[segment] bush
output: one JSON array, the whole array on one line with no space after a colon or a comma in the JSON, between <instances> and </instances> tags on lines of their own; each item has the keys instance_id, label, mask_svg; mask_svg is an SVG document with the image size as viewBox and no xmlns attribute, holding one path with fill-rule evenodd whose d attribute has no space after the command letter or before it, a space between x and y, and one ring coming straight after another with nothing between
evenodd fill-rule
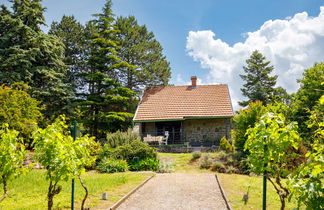
<instances>
[{"instance_id":1,"label":"bush","mask_svg":"<svg viewBox=\"0 0 324 210\"><path fill-rule=\"evenodd\" d=\"M129 131L125 132L118 131L114 133L107 133L106 137L106 141L105 144L112 148L116 148L116 147L131 143L131 142L136 140L140 140L140 136L132 131L133 130L129 129L127 130Z\"/></svg>"},{"instance_id":2,"label":"bush","mask_svg":"<svg viewBox=\"0 0 324 210\"><path fill-rule=\"evenodd\" d=\"M220 161L216 161L212 163L211 166L211 170L214 171L220 172L223 173L225 172L225 168L224 164Z\"/></svg>"},{"instance_id":3,"label":"bush","mask_svg":"<svg viewBox=\"0 0 324 210\"><path fill-rule=\"evenodd\" d=\"M135 160L129 161L130 168L128 168L132 171L150 171L148 170L157 171L159 168L159 160L155 158L146 158L139 161Z\"/></svg>"},{"instance_id":4,"label":"bush","mask_svg":"<svg viewBox=\"0 0 324 210\"><path fill-rule=\"evenodd\" d=\"M156 171L159 173L170 173L174 171L174 166L173 162L164 160L160 160L159 169Z\"/></svg>"},{"instance_id":5,"label":"bush","mask_svg":"<svg viewBox=\"0 0 324 210\"><path fill-rule=\"evenodd\" d=\"M211 166L212 162L209 156L210 155L208 155L204 156L204 157L200 164L200 168L203 169L209 169Z\"/></svg>"},{"instance_id":6,"label":"bush","mask_svg":"<svg viewBox=\"0 0 324 210\"><path fill-rule=\"evenodd\" d=\"M119 160L107 158L104 158L104 159L100 161L97 167L98 170L103 173L108 173L123 172L128 170L128 165L126 161L124 160Z\"/></svg>"},{"instance_id":7,"label":"bush","mask_svg":"<svg viewBox=\"0 0 324 210\"><path fill-rule=\"evenodd\" d=\"M151 147L146 143L142 142L138 140L133 140L131 143L116 147L117 148L111 148L109 144L105 144L102 149L101 153L99 155L99 160L101 160L105 158L116 159L121 159L126 161L130 167L130 170L158 170L158 166L159 164L157 158L157 154L156 149Z\"/></svg>"},{"instance_id":8,"label":"bush","mask_svg":"<svg viewBox=\"0 0 324 210\"><path fill-rule=\"evenodd\" d=\"M231 152L233 151L233 147L232 146L225 137L222 137L220 141L220 148L225 151L227 152Z\"/></svg>"},{"instance_id":9,"label":"bush","mask_svg":"<svg viewBox=\"0 0 324 210\"><path fill-rule=\"evenodd\" d=\"M196 151L192 153L192 159L191 160L193 161L199 159L201 156L201 152L200 151Z\"/></svg>"},{"instance_id":10,"label":"bush","mask_svg":"<svg viewBox=\"0 0 324 210\"><path fill-rule=\"evenodd\" d=\"M228 155L227 153L223 151L220 151L216 153L217 158L221 159L222 160L226 160L226 159Z\"/></svg>"},{"instance_id":11,"label":"bush","mask_svg":"<svg viewBox=\"0 0 324 210\"><path fill-rule=\"evenodd\" d=\"M232 174L233 173L237 173L238 170L234 167L232 166L228 166L226 170L226 173Z\"/></svg>"}]
</instances>

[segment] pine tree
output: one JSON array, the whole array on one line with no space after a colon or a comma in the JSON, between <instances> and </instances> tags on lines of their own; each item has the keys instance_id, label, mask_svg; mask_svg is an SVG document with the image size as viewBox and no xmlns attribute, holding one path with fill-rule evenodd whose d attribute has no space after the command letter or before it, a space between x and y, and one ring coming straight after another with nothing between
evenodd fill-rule
<instances>
[{"instance_id":1,"label":"pine tree","mask_svg":"<svg viewBox=\"0 0 324 210\"><path fill-rule=\"evenodd\" d=\"M114 20L114 16L111 9L112 4L110 0L108 0L103 9L103 13L95 15L96 19L92 21L88 26L89 32L91 32L91 48L88 63L90 68L88 73L84 75L84 79L87 81L89 89L83 96L85 100L81 104L84 116L82 120L87 127L90 134L100 138L104 137L106 131L115 131L119 129L125 129L130 125L132 114L127 112L129 105L129 100L133 95L133 91L127 88L121 86L118 82L119 69L129 65L128 63L121 60L117 54L117 50L119 47L116 37L117 31L113 25Z\"/></svg>"},{"instance_id":2,"label":"pine tree","mask_svg":"<svg viewBox=\"0 0 324 210\"><path fill-rule=\"evenodd\" d=\"M265 61L266 58L260 53L258 51L254 51L250 57L250 58L246 60L247 66L242 67L247 74L239 76L245 81L244 88L241 88L242 94L248 98L247 102L246 100L238 103L242 106L247 106L251 102L258 101L258 100L266 104L270 102L273 97L275 90L274 86L276 85L277 76L270 76L270 75L274 68L273 66L269 66L270 61Z\"/></svg>"},{"instance_id":3,"label":"pine tree","mask_svg":"<svg viewBox=\"0 0 324 210\"><path fill-rule=\"evenodd\" d=\"M73 94L64 81L66 71L66 67L62 61L64 50L63 44L54 36L44 34L39 27L45 23L43 15L44 9L40 3L40 0L12 0L12 12L8 10L5 6L2 6L0 12L0 84L5 84L10 85L16 82L22 82L27 84L31 87L29 92L33 98L34 96L37 100L42 101L46 108L43 112L48 119L52 119L56 116L62 113L67 113L68 109L68 105L72 95Z\"/></svg>"},{"instance_id":4,"label":"pine tree","mask_svg":"<svg viewBox=\"0 0 324 210\"><path fill-rule=\"evenodd\" d=\"M146 86L159 85L166 85L168 82L171 75L169 62L166 59L162 52L163 49L160 44L155 38L153 32L148 31L145 25L139 26L136 19L133 15L128 17L119 17L116 22L116 26L119 31L118 35L121 45L121 47L118 52L121 59L132 65L128 68L123 68L119 79L122 83L124 85L134 91L139 92Z\"/></svg>"},{"instance_id":5,"label":"pine tree","mask_svg":"<svg viewBox=\"0 0 324 210\"><path fill-rule=\"evenodd\" d=\"M60 22L53 22L49 31L48 34L54 35L58 37L63 43L65 47L64 59L64 63L68 66L67 71L67 84L69 84L74 91L75 95L76 93L84 90L84 86L85 84L81 77L88 69L86 61L88 56L87 57L87 52L89 49L89 45L87 41L86 30L84 26L76 20L74 16L66 16L64 15Z\"/></svg>"}]
</instances>

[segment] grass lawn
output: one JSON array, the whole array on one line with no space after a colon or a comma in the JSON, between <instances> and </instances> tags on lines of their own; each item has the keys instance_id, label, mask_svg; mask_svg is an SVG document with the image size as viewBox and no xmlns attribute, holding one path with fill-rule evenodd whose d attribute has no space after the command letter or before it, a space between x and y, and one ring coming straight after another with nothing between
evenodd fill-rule
<instances>
[{"instance_id":1,"label":"grass lawn","mask_svg":"<svg viewBox=\"0 0 324 210\"><path fill-rule=\"evenodd\" d=\"M86 202L86 207L95 207L93 209L107 208L113 204L132 189L152 174L152 173L129 172L109 174L102 174L92 171L82 175L82 177L89 190L89 196ZM47 191L49 182L45 178L45 170L33 170L29 173L20 177L9 184L8 189L8 196L0 205L0 209L4 209L8 210L13 209L47 209ZM62 192L54 197L54 209L70 209L71 203L71 181L67 182L61 182L62 188ZM84 195L84 191L78 180L76 180L75 189L75 208L79 210ZM107 192L109 198L105 201L101 200L101 195L103 192ZM2 196L2 184L0 189L1 194Z\"/></svg>"},{"instance_id":2,"label":"grass lawn","mask_svg":"<svg viewBox=\"0 0 324 210\"><path fill-rule=\"evenodd\" d=\"M158 155L159 159L168 161L174 163L174 172L181 173L206 173L211 172L210 170L202 169L199 168L199 161L195 161L193 162L191 161L192 155L191 153L158 153ZM215 153L210 153L210 157L211 156L215 155ZM202 156L206 154L207 153L202 153Z\"/></svg>"},{"instance_id":3,"label":"grass lawn","mask_svg":"<svg viewBox=\"0 0 324 210\"><path fill-rule=\"evenodd\" d=\"M217 173L221 181L222 187L223 187L228 198L231 206L234 210L239 209L262 209L262 177L251 177L246 175L230 174ZM210 170L203 169L199 169L199 161L191 162L192 154L188 153L159 153L158 155L160 159L168 160L174 162L175 173L215 173ZM267 195L267 209L280 209L281 204L279 198L274 189L272 185L268 180ZM245 206L242 200L243 196L247 191L249 185L250 186L249 197L249 201ZM286 209L293 209L296 205L292 203L286 203ZM217 153L210 153L211 158L212 157L217 155ZM206 154L203 152L202 157Z\"/></svg>"}]
</instances>

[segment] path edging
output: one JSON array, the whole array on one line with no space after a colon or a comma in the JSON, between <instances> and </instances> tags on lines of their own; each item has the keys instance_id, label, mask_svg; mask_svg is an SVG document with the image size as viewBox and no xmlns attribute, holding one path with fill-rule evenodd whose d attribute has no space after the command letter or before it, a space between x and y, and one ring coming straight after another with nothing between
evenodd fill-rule
<instances>
[{"instance_id":1,"label":"path edging","mask_svg":"<svg viewBox=\"0 0 324 210\"><path fill-rule=\"evenodd\" d=\"M216 173L215 176L215 177L217 181L219 187L223 198L225 202L228 209L228 210L232 210L232 209L229 203L226 195L225 192L222 187L219 179Z\"/></svg>"},{"instance_id":2,"label":"path edging","mask_svg":"<svg viewBox=\"0 0 324 210\"><path fill-rule=\"evenodd\" d=\"M124 196L120 199L112 206L108 209L111 210L115 210L128 198L133 194L146 183L156 175L154 174L152 175L138 185Z\"/></svg>"}]
</instances>

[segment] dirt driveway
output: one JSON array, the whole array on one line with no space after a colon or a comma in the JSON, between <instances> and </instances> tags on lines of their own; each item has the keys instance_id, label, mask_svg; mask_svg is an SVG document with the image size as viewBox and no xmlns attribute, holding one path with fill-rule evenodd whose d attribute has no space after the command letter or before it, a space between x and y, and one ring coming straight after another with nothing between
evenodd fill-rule
<instances>
[{"instance_id":1,"label":"dirt driveway","mask_svg":"<svg viewBox=\"0 0 324 210\"><path fill-rule=\"evenodd\" d=\"M154 209L163 210L178 210L183 209L187 210L194 209L216 209L218 210L227 209L219 188L218 187L214 174L186 174L173 173L169 174L158 174L124 202L117 210L156 210Z\"/></svg>"}]
</instances>

